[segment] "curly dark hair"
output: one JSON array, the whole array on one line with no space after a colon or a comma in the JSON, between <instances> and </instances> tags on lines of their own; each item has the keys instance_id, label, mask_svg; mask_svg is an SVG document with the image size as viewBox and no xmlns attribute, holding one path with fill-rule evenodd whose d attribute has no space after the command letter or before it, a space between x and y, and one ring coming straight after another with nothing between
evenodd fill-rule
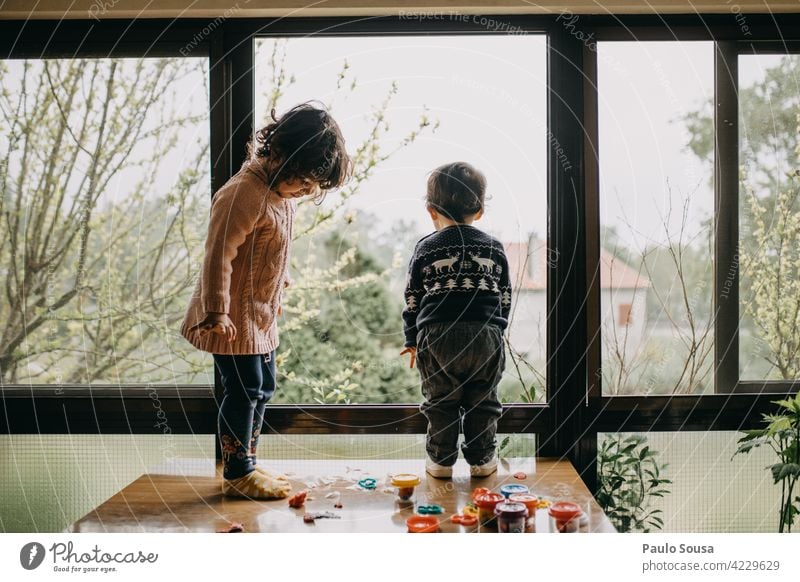
<instances>
[{"instance_id":1,"label":"curly dark hair","mask_svg":"<svg viewBox=\"0 0 800 582\"><path fill-rule=\"evenodd\" d=\"M455 162L440 166L431 172L427 182L427 191L426 202L427 206L447 218L456 222L463 222L466 216L474 215L483 209L485 201L486 179L482 173L471 165L465 162Z\"/></svg>"},{"instance_id":2,"label":"curly dark hair","mask_svg":"<svg viewBox=\"0 0 800 582\"><path fill-rule=\"evenodd\" d=\"M342 186L349 179L352 169L352 164L345 148L345 141L338 125L331 115L322 107L318 107L309 102L295 106L277 119L274 108L271 113L272 122L255 133L255 137L248 149L250 154L263 158L271 158L280 162L278 168L270 178L271 185L275 186L281 182L296 179L309 179L318 183L322 191L328 190Z\"/></svg>"}]
</instances>

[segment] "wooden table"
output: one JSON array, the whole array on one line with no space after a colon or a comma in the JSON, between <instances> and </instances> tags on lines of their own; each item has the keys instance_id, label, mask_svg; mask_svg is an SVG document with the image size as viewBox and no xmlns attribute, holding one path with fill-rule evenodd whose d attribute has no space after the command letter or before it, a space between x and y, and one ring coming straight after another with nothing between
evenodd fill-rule
<instances>
[{"instance_id":1,"label":"wooden table","mask_svg":"<svg viewBox=\"0 0 800 582\"><path fill-rule=\"evenodd\" d=\"M406 532L406 517L413 514L413 507L401 506L385 484L390 473L417 473L423 480L416 490L416 502L443 505L441 532L481 531L479 527L466 527L450 523L449 517L463 508L475 487L487 487L496 491L505 483L523 483L534 493L555 500L571 500L582 506L589 516L589 524L580 530L587 532L615 532L613 527L568 461L551 459L514 459L503 461L497 473L487 478L470 479L467 465L460 459L451 480L435 479L424 473L424 460L318 461L277 461L264 464L289 476L295 491L308 489L310 499L302 509L291 509L285 500L261 501L223 497L221 493L221 466L212 460L196 459L176 459L155 468L135 481L68 528L68 532L216 532L235 522L243 524L245 532ZM337 519L319 519L313 524L303 523L304 512L329 511L341 517ZM549 521L545 510L538 510L535 521L537 533L549 532ZM370 491L361 489L356 482L367 475L378 479L377 489ZM338 490L342 509L334 509L335 500L325 496ZM528 476L522 480L512 477L519 470Z\"/></svg>"}]
</instances>

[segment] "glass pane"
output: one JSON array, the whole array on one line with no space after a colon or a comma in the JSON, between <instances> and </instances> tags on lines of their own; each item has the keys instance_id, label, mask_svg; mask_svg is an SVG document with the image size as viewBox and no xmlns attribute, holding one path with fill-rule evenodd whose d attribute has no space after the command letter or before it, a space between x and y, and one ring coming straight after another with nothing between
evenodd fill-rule
<instances>
[{"instance_id":1,"label":"glass pane","mask_svg":"<svg viewBox=\"0 0 800 582\"><path fill-rule=\"evenodd\" d=\"M523 36L258 39L256 43L256 124L264 125L272 108L279 114L300 102L316 100L328 106L341 126L355 160L354 180L319 207L301 203L296 220L292 270L296 285L288 289L278 364L284 376L275 400L284 402L383 403L420 402L419 376L399 354L404 342L401 316L406 267L417 240L434 230L424 205L427 175L439 165L460 160L473 164L487 176L487 214L475 225L504 241L515 286L510 339L517 365L509 358L500 394L506 402L544 398L546 262L546 44L544 36Z\"/></svg>"},{"instance_id":2,"label":"glass pane","mask_svg":"<svg viewBox=\"0 0 800 582\"><path fill-rule=\"evenodd\" d=\"M739 59L739 150L741 177L739 190L740 322L740 376L742 380L795 380L800 378L800 243L800 216L798 166L798 127L800 111L800 89L797 84L800 67L800 55L741 55Z\"/></svg>"},{"instance_id":3,"label":"glass pane","mask_svg":"<svg viewBox=\"0 0 800 582\"><path fill-rule=\"evenodd\" d=\"M602 383L604 395L698 394L713 391L712 244L713 189L712 178L713 140L710 135L713 88L713 43L703 42L602 42L598 46L599 137L601 234L600 269L602 329Z\"/></svg>"},{"instance_id":4,"label":"glass pane","mask_svg":"<svg viewBox=\"0 0 800 582\"><path fill-rule=\"evenodd\" d=\"M3 492L0 502L0 532L58 532L85 515L152 468L173 458L214 459L214 435L39 435L27 434L23 435L0 435L0 488Z\"/></svg>"},{"instance_id":5,"label":"glass pane","mask_svg":"<svg viewBox=\"0 0 800 582\"><path fill-rule=\"evenodd\" d=\"M5 384L176 383L209 382L211 360L182 340L177 332L193 285L210 205L207 58L166 59L146 58L0 61L0 125L0 177L4 223L0 237L0 271L5 288L0 298L0 381Z\"/></svg>"},{"instance_id":6,"label":"glass pane","mask_svg":"<svg viewBox=\"0 0 800 582\"><path fill-rule=\"evenodd\" d=\"M600 493L598 500L622 531L621 523L631 524L630 531L642 531L634 525L651 512L663 522L663 527L649 526L650 531L695 533L730 532L777 532L780 503L780 486L774 484L769 466L779 461L769 449L757 448L746 454L734 456L742 433L721 432L684 432L614 433L598 434L598 464ZM621 471L614 468L614 459L602 451L618 452L616 443L632 438L643 439L634 451L639 453L646 447L651 455L641 468L655 472L653 464L657 465L659 477L673 482L661 484L651 490L649 480L633 496L619 493L640 485L634 477L626 476L625 485L616 489L612 497L614 508L603 502L603 492L609 492ZM668 491L661 496L647 494L642 496L640 491L663 491ZM630 456L625 455L616 462L626 462ZM637 467L636 462L631 460L630 467Z\"/></svg>"}]
</instances>

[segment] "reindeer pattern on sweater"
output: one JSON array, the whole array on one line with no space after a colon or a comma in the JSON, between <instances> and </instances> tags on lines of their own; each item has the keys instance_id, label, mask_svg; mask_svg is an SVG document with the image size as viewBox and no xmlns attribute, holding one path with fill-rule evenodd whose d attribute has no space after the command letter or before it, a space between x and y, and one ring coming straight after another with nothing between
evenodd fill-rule
<instances>
[{"instance_id":1,"label":"reindeer pattern on sweater","mask_svg":"<svg viewBox=\"0 0 800 582\"><path fill-rule=\"evenodd\" d=\"M506 329L511 306L511 287L507 260L502 245L498 240L477 228L470 225L453 225L422 238L417 244L409 265L405 293L405 307L403 312L406 346L415 346L417 331L426 324L450 321L482 321Z\"/></svg>"}]
</instances>

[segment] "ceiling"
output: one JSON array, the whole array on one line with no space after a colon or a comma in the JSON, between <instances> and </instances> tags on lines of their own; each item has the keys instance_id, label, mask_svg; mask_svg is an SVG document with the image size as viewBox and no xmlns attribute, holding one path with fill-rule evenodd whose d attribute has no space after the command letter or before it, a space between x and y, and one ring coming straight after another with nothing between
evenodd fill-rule
<instances>
[{"instance_id":1,"label":"ceiling","mask_svg":"<svg viewBox=\"0 0 800 582\"><path fill-rule=\"evenodd\" d=\"M444 18L452 14L555 14L563 12L578 14L642 14L719 13L723 14L784 12L800 12L800 0L574 0L568 2L515 0L413 0L406 2L383 0L121 0L41 0L34 2L27 0L0 0L0 19L16 19L159 18L213 18L343 16L356 16L397 15L412 18Z\"/></svg>"}]
</instances>

